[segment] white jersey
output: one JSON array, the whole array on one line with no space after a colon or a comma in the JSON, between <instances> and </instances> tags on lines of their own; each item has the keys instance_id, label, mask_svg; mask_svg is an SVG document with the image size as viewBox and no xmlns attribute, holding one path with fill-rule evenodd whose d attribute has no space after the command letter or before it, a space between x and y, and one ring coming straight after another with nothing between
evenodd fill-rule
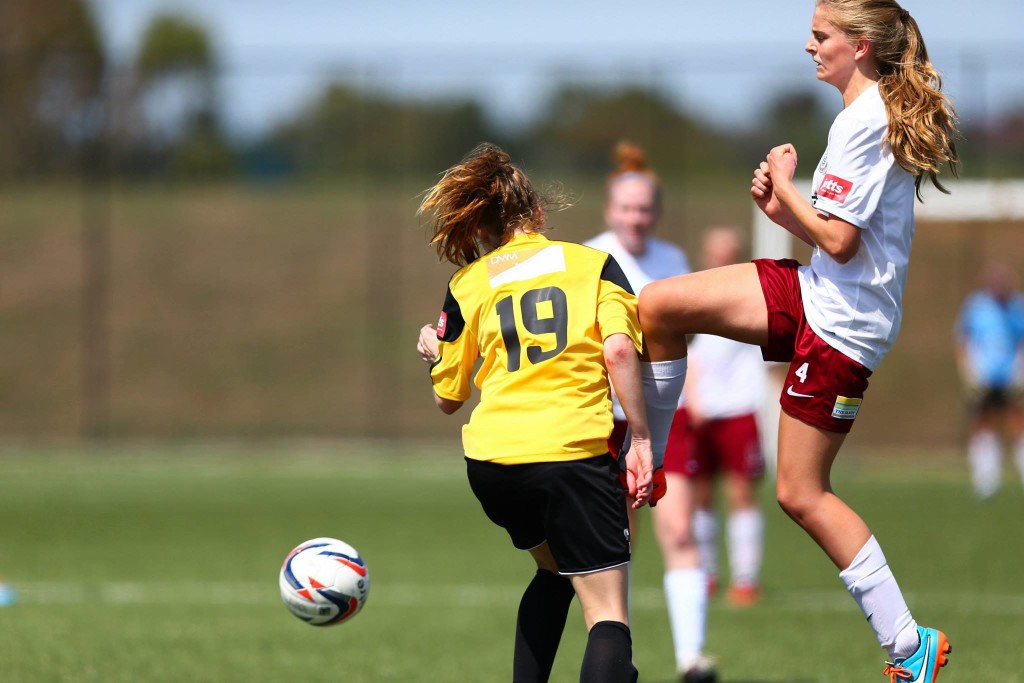
<instances>
[{"instance_id":1,"label":"white jersey","mask_svg":"<svg viewBox=\"0 0 1024 683\"><path fill-rule=\"evenodd\" d=\"M606 231L585 242L584 245L609 253L615 258L628 280L637 297L643 288L652 281L689 273L691 270L685 252L677 246L667 241L652 237L648 237L646 253L642 256L635 257L626 250L612 231ZM613 413L616 420L625 421L626 417L617 398L613 393ZM684 404L684 400L681 395L679 402L681 408Z\"/></svg>"},{"instance_id":2,"label":"white jersey","mask_svg":"<svg viewBox=\"0 0 1024 683\"><path fill-rule=\"evenodd\" d=\"M701 334L695 337L689 348L689 361L690 373L696 379L691 397L705 419L722 419L757 413L761 409L767 387L767 370L759 347L712 335Z\"/></svg>"},{"instance_id":3,"label":"white jersey","mask_svg":"<svg viewBox=\"0 0 1024 683\"><path fill-rule=\"evenodd\" d=\"M897 164L886 138L888 125L885 107L876 84L864 92L838 115L830 130L827 148L814 174L812 204L818 210L846 221L861 229L861 242L857 253L847 264L840 264L817 247L809 264L798 269L806 317L813 331L834 348L873 371L893 345L901 325L903 292L906 282L914 228L914 177Z\"/></svg>"}]
</instances>

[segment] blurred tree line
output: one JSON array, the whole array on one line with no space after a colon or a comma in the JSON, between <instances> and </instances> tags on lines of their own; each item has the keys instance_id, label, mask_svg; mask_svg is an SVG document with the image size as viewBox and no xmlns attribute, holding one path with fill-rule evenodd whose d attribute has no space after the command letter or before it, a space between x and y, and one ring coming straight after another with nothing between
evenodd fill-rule
<instances>
[{"instance_id":1,"label":"blurred tree line","mask_svg":"<svg viewBox=\"0 0 1024 683\"><path fill-rule=\"evenodd\" d=\"M257 140L233 141L225 129L219 106L218 77L220 69L214 44L205 28L189 18L166 13L152 19L131 64L116 70L106 60L94 16L85 0L2 0L0 10L0 180L105 172L124 179L201 179L238 177L287 178L350 175L389 177L438 172L485 138L503 145L531 166L554 172L604 173L613 141L626 137L647 148L652 165L664 175L711 181L748 172L772 145L788 140L801 149L822 149L833 114L810 90L778 94L754 131L730 131L690 115L659 91L639 87L599 88L567 83L556 89L539 116L525 129L512 132L491 122L477 101L405 99L338 81L325 86L320 96ZM1024 112L1022 108L987 128L966 128L961 146L966 175L997 177L1024 175Z\"/></svg>"}]
</instances>

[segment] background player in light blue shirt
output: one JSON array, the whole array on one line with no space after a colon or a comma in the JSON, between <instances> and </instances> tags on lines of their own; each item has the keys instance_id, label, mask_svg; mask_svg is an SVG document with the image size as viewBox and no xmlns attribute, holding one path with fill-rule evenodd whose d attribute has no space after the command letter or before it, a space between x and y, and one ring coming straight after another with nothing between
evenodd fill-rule
<instances>
[{"instance_id":1,"label":"background player in light blue shirt","mask_svg":"<svg viewBox=\"0 0 1024 683\"><path fill-rule=\"evenodd\" d=\"M961 309L956 328L958 368L966 390L971 418L968 458L975 492L982 499L992 496L1001 484L1003 437L1011 432L1016 463L1024 478L1024 337L1024 297L1016 289L1016 274L1004 264L991 264L981 272L982 287L967 298Z\"/></svg>"}]
</instances>

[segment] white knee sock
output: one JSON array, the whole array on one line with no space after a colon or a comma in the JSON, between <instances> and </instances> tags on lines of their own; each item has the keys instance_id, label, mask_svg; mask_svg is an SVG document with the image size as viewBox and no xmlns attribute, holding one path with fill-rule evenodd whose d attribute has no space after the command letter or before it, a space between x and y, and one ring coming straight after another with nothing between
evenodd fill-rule
<instances>
[{"instance_id":1,"label":"white knee sock","mask_svg":"<svg viewBox=\"0 0 1024 683\"><path fill-rule=\"evenodd\" d=\"M841 579L874 630L879 643L894 659L908 657L917 649L919 642L916 623L911 614L881 549L873 535L856 556L850 566L840 573Z\"/></svg>"},{"instance_id":2,"label":"white knee sock","mask_svg":"<svg viewBox=\"0 0 1024 683\"><path fill-rule=\"evenodd\" d=\"M734 511L728 518L728 547L731 577L734 585L758 586L763 553L763 516L757 508Z\"/></svg>"},{"instance_id":3,"label":"white knee sock","mask_svg":"<svg viewBox=\"0 0 1024 683\"><path fill-rule=\"evenodd\" d=\"M693 534L700 558L701 566L708 580L717 575L717 540L718 530L717 517L712 510L705 508L699 508L694 511L693 520Z\"/></svg>"},{"instance_id":4,"label":"white knee sock","mask_svg":"<svg viewBox=\"0 0 1024 683\"><path fill-rule=\"evenodd\" d=\"M675 415L685 379L687 366L687 358L677 360L652 363L641 362L641 375L649 429L651 434L654 463L655 469L662 466L670 428ZM627 449L631 438L631 431L627 430L625 441Z\"/></svg>"},{"instance_id":5,"label":"white knee sock","mask_svg":"<svg viewBox=\"0 0 1024 683\"><path fill-rule=\"evenodd\" d=\"M676 569L665 572L664 585L675 651L677 667L681 670L702 654L705 633L706 611L707 604L706 581L703 570L698 569Z\"/></svg>"},{"instance_id":6,"label":"white knee sock","mask_svg":"<svg viewBox=\"0 0 1024 683\"><path fill-rule=\"evenodd\" d=\"M971 437L968 446L968 455L974 489L976 494L983 499L992 496L1000 487L1002 466L999 440L995 432L988 430L983 430Z\"/></svg>"}]
</instances>

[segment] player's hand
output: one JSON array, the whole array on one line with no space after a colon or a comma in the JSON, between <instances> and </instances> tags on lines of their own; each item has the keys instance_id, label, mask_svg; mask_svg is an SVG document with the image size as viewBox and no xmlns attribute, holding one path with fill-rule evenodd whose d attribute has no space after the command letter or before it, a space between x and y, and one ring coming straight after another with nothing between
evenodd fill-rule
<instances>
[{"instance_id":1,"label":"player's hand","mask_svg":"<svg viewBox=\"0 0 1024 683\"><path fill-rule=\"evenodd\" d=\"M772 194L772 184L769 167L767 162L761 162L759 166L754 172L754 176L752 180L752 185L751 192L755 199L769 199Z\"/></svg>"},{"instance_id":2,"label":"player's hand","mask_svg":"<svg viewBox=\"0 0 1024 683\"><path fill-rule=\"evenodd\" d=\"M975 403L981 400L985 393L986 387L981 378L966 362L960 366L960 377L965 395L970 403Z\"/></svg>"},{"instance_id":3,"label":"player's hand","mask_svg":"<svg viewBox=\"0 0 1024 683\"><path fill-rule=\"evenodd\" d=\"M438 353L438 344L436 331L433 324L427 324L422 327L419 332L419 336L416 348L422 360L428 363L432 363L436 360Z\"/></svg>"},{"instance_id":4,"label":"player's hand","mask_svg":"<svg viewBox=\"0 0 1024 683\"><path fill-rule=\"evenodd\" d=\"M653 470L653 456L649 439L633 436L629 445L629 449L625 456L625 467L627 491L630 497L634 499L632 507L637 509L647 504L653 492L652 484Z\"/></svg>"},{"instance_id":5,"label":"player's hand","mask_svg":"<svg viewBox=\"0 0 1024 683\"><path fill-rule=\"evenodd\" d=\"M795 173L797 166L798 159L795 147L791 144L787 143L776 147L771 150L767 156L766 161L768 168L767 174L775 183L784 178L785 180L791 181Z\"/></svg>"},{"instance_id":6,"label":"player's hand","mask_svg":"<svg viewBox=\"0 0 1024 683\"><path fill-rule=\"evenodd\" d=\"M773 218L781 213L784 209L780 202L775 196L768 163L764 160L754 172L754 176L751 182L751 195L756 204L769 218Z\"/></svg>"}]
</instances>

